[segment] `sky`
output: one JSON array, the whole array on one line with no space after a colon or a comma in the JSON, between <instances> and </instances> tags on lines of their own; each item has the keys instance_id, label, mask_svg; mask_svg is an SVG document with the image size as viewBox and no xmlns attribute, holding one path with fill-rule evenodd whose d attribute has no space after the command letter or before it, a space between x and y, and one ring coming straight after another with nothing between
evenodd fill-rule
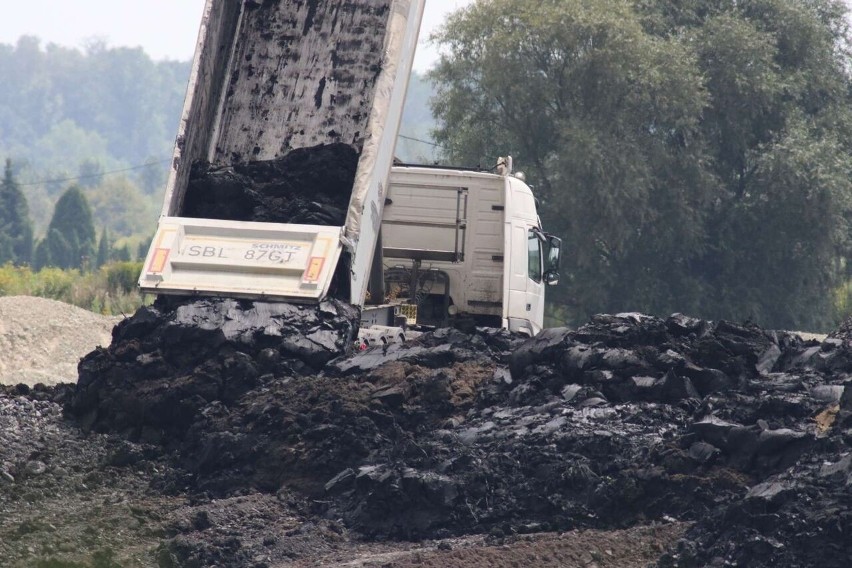
<instances>
[{"instance_id":1,"label":"sky","mask_svg":"<svg viewBox=\"0 0 852 568\"><path fill-rule=\"evenodd\" d=\"M68 47L82 48L93 40L102 40L109 46L141 47L155 60L169 59L189 60L193 54L204 0L25 0L8 3L0 20L0 43L15 44L21 35L33 35L39 37L44 44L53 43ZM436 47L428 45L428 37L443 21L447 14L457 9L471 4L474 0L427 0L414 67L421 72L432 66L437 58Z\"/></svg>"}]
</instances>

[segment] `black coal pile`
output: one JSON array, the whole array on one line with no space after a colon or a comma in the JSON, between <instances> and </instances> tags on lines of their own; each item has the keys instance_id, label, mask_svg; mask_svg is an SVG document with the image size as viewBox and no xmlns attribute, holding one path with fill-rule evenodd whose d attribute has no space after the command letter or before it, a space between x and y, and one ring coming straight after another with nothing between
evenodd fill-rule
<instances>
[{"instance_id":1,"label":"black coal pile","mask_svg":"<svg viewBox=\"0 0 852 568\"><path fill-rule=\"evenodd\" d=\"M480 385L473 406L439 423L406 419L409 412L423 412L421 404L410 405L402 388L396 388L397 424L413 424L407 431L416 450L392 460L375 460L340 472L325 488L338 499L334 511L363 531L400 537L473 531L505 533L579 527L621 527L645 521L673 518L695 521L746 490L753 482L793 464L815 443L816 431L809 419L825 408L826 389L808 390L822 384L821 378L773 373L777 365L801 364L808 348L798 337L722 322L715 324L678 316L665 321L640 315L600 316L576 332L565 329L552 329L513 350L509 373L498 365L492 377ZM345 369L353 364L348 361L335 364Z\"/></svg>"},{"instance_id":2,"label":"black coal pile","mask_svg":"<svg viewBox=\"0 0 852 568\"><path fill-rule=\"evenodd\" d=\"M275 376L313 374L331 359L350 349L357 333L358 311L345 303L330 299L316 306L206 298L201 299L160 297L153 306L141 308L135 315L119 323L113 330L113 341L108 349L98 348L81 360L76 391L69 408L87 430L120 432L133 439L154 442L167 441L173 436L181 436L209 405L227 405L235 403L242 395Z\"/></svg>"},{"instance_id":3,"label":"black coal pile","mask_svg":"<svg viewBox=\"0 0 852 568\"><path fill-rule=\"evenodd\" d=\"M212 166L206 163L197 163L193 165L184 200L181 216L199 218L340 226L344 225L358 161L358 152L351 145L336 143L295 149L279 159L227 166Z\"/></svg>"},{"instance_id":4,"label":"black coal pile","mask_svg":"<svg viewBox=\"0 0 852 568\"><path fill-rule=\"evenodd\" d=\"M842 334L820 343L750 325L704 321L677 315L664 320L638 314L601 315L576 331L551 328L531 341L496 330L437 330L407 344L373 349L330 360L331 346L320 355L300 341L299 330L247 333L236 310L230 318L194 320L195 304L188 311L151 309L119 327L111 348L96 352L81 362L81 380L72 409L88 427L161 442L174 450L197 490L224 497L249 490L297 492L313 503L313 514L339 521L367 537L413 539L475 533L502 535L586 527L613 529L651 522L696 521L684 540L660 562L665 566L727 565L800 566L815 558L823 566L845 566L852 555L849 521L852 390L847 389L852 344ZM342 307L318 311L309 333L337 328ZM213 313L239 309L236 303L223 302Z\"/></svg>"}]
</instances>

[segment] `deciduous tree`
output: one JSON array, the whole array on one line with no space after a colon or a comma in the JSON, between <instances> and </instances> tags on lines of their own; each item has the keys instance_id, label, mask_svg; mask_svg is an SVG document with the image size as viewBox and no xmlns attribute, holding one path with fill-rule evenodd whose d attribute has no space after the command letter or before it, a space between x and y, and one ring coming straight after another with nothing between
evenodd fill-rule
<instances>
[{"instance_id":1,"label":"deciduous tree","mask_svg":"<svg viewBox=\"0 0 852 568\"><path fill-rule=\"evenodd\" d=\"M844 6L835 0L695 0L677 3L661 0L491 0L478 2L452 16L436 37L446 53L432 74L438 89L433 107L442 124L435 134L457 164L491 166L498 155L512 153L535 186L547 228L565 237L565 279L552 296L575 322L597 311L640 310L660 314L682 311L707 317L754 318L765 325L819 327L831 323L831 292L848 249L850 209L850 77L846 66Z\"/></svg>"}]
</instances>

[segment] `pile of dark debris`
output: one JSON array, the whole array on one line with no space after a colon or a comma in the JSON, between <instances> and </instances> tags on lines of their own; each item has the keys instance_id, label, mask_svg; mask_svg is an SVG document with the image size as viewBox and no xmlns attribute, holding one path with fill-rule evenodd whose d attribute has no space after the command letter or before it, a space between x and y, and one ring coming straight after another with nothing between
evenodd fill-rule
<instances>
[{"instance_id":1,"label":"pile of dark debris","mask_svg":"<svg viewBox=\"0 0 852 568\"><path fill-rule=\"evenodd\" d=\"M117 326L111 347L90 353L81 363L79 385L66 399L66 410L87 431L118 434L176 457L192 489L222 498L254 490L273 494L285 489L310 501L318 518L334 519L368 539L420 539L479 533L493 536L584 528L619 528L674 520L694 522L683 539L660 559L660 566L846 566L852 555L852 388L852 335L844 328L820 342L751 325L705 321L676 314L665 320L639 314L599 315L577 330L551 329L530 340L499 330L436 330L408 343L339 356L354 340L357 315L346 304L331 302L309 307L210 299L159 302ZM205 557L204 543L174 548L182 559Z\"/></svg>"},{"instance_id":2,"label":"pile of dark debris","mask_svg":"<svg viewBox=\"0 0 852 568\"><path fill-rule=\"evenodd\" d=\"M81 361L79 383L49 389L5 388L3 400L48 416L63 404L69 427L79 430L79 455L86 456L87 437L101 445L88 459L140 470L137 481L165 494L179 490L210 504L269 498L269 503L290 503L320 531L347 531L369 541L415 541L481 534L497 540L515 535L582 528L610 530L676 522L691 523L683 538L659 558L659 566L847 566L852 554L852 387L852 328L842 328L821 342L748 324L706 321L679 315L661 319L639 314L599 315L577 330L549 329L532 340L500 330L437 329L405 344L352 352L358 314L349 305L331 300L314 307L219 299L162 299L116 326L111 347L94 351ZM210 524L196 511L168 531L158 553L160 566L252 565L259 542L205 538L201 532ZM54 466L20 446L20 464L11 458L2 462L4 478L26 478Z\"/></svg>"}]
</instances>

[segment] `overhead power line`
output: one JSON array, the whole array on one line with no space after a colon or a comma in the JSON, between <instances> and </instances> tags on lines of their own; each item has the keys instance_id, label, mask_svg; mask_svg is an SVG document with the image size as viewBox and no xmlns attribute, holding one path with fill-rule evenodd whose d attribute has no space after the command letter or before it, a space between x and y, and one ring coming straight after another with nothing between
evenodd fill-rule
<instances>
[{"instance_id":1,"label":"overhead power line","mask_svg":"<svg viewBox=\"0 0 852 568\"><path fill-rule=\"evenodd\" d=\"M167 163L172 160L159 160L161 161L150 162L120 169L106 171L97 174L93 174L64 178L60 178L48 180L43 180L35 182L21 183L17 185L21 186L28 186L75 181L86 179L90 179L104 177L108 175L130 171Z\"/></svg>"},{"instance_id":2,"label":"overhead power line","mask_svg":"<svg viewBox=\"0 0 852 568\"><path fill-rule=\"evenodd\" d=\"M414 137L399 134L398 137L401 138L426 144L443 149L444 147L440 144L430 141Z\"/></svg>"}]
</instances>

